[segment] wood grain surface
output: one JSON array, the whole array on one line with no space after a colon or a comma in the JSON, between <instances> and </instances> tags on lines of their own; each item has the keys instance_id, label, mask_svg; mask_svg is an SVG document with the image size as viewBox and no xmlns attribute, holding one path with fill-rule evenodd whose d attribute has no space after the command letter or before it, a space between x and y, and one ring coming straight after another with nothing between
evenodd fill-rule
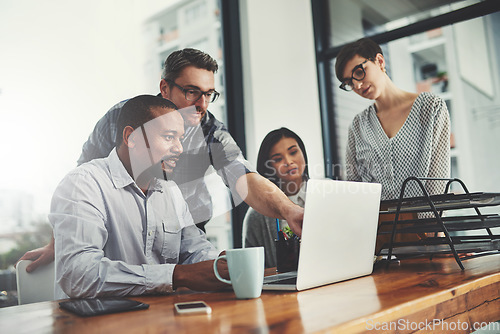
<instances>
[{"instance_id":1,"label":"wood grain surface","mask_svg":"<svg viewBox=\"0 0 500 334\"><path fill-rule=\"evenodd\" d=\"M499 321L500 317L500 255L492 255L463 261L466 270L461 271L453 257L429 259L408 259L389 267L377 266L372 275L300 292L263 292L260 298L249 300L237 300L231 290L207 293L201 293L185 290L166 296L135 296L130 298L150 304L150 309L124 313L82 318L60 309L57 301L31 304L0 309L0 327L2 333L120 333L292 333L315 332L356 333L364 332L381 333L470 333L475 323ZM183 316L175 315L173 306L175 302L202 300L212 306L212 315L197 315ZM433 330L429 329L429 322L435 324Z\"/></svg>"}]
</instances>

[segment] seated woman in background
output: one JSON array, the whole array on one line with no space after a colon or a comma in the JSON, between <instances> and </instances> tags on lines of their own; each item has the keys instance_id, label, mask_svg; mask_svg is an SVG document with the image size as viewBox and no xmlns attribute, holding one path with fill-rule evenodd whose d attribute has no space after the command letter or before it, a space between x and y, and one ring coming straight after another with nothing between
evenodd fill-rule
<instances>
[{"instance_id":1,"label":"seated woman in background","mask_svg":"<svg viewBox=\"0 0 500 334\"><path fill-rule=\"evenodd\" d=\"M336 76L341 82L340 88L354 92L364 98L374 100L373 104L355 117L349 129L346 162L346 180L382 183L382 199L399 198L402 184L408 176L446 178L450 177L450 121L446 104L440 97L428 92L418 94L404 91L396 86L386 73L386 63L380 46L368 38L363 38L342 48L337 58L335 66ZM445 181L422 181L430 194L443 193ZM412 181L406 188L405 196L422 196L421 189Z\"/></svg>"},{"instance_id":2,"label":"seated woman in background","mask_svg":"<svg viewBox=\"0 0 500 334\"><path fill-rule=\"evenodd\" d=\"M308 177L307 156L304 145L299 136L292 131L286 128L281 128L269 132L263 140L258 153L257 166L257 171L263 176L267 178L274 183L295 203L303 207L305 202L305 188ZM244 219L242 239L243 247L252 247L263 246L265 249L265 268L276 267L276 250L274 241L277 237L277 232L276 219L265 216L259 213L253 209L249 208ZM283 219L280 223L281 230L287 225Z\"/></svg>"}]
</instances>

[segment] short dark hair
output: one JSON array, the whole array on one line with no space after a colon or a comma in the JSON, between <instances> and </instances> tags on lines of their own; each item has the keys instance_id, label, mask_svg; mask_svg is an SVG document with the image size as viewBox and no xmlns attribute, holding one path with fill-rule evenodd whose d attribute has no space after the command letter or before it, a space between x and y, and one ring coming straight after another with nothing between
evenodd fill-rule
<instances>
[{"instance_id":1,"label":"short dark hair","mask_svg":"<svg viewBox=\"0 0 500 334\"><path fill-rule=\"evenodd\" d=\"M216 73L218 69L218 65L215 59L214 59L208 54L196 49L190 48L186 48L184 49L175 51L170 54L165 61L161 78L170 81L175 81L179 77L182 70L188 66L194 66L198 68L207 70Z\"/></svg>"},{"instance_id":2,"label":"short dark hair","mask_svg":"<svg viewBox=\"0 0 500 334\"><path fill-rule=\"evenodd\" d=\"M152 108L157 107L175 110L178 109L176 105L169 100L159 96L147 95L140 95L129 100L124 104L120 112L117 122L117 132L115 141L118 148L122 142L123 131L127 126L131 126L134 130L151 120L157 117L152 111Z\"/></svg>"},{"instance_id":3,"label":"short dark hair","mask_svg":"<svg viewBox=\"0 0 500 334\"><path fill-rule=\"evenodd\" d=\"M303 177L306 181L309 177L308 172L308 160L306 151L305 146L303 142L299 136L294 132L287 128L283 127L269 132L262 141L258 154L257 163L257 169L258 173L265 177L275 184L279 186L279 179L276 174L276 171L268 166L269 156L271 150L273 146L283 138L292 138L296 140L298 145L302 152L305 160L306 166L304 172Z\"/></svg>"},{"instance_id":4,"label":"short dark hair","mask_svg":"<svg viewBox=\"0 0 500 334\"><path fill-rule=\"evenodd\" d=\"M354 56L358 55L367 59L374 60L377 54L379 53L383 55L382 51L379 45L370 39L368 38L362 38L346 45L342 48L337 56L335 66L336 77L342 82L344 78L343 79L343 74L346 65Z\"/></svg>"}]
</instances>

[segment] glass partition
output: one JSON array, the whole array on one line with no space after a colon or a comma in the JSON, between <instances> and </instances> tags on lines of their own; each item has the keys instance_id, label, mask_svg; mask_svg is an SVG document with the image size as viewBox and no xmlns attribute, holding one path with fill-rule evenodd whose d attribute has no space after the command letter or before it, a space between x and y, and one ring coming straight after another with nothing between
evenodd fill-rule
<instances>
[{"instance_id":1,"label":"glass partition","mask_svg":"<svg viewBox=\"0 0 500 334\"><path fill-rule=\"evenodd\" d=\"M330 36L329 41L331 47L339 46L362 37L368 37L410 25L410 24L434 17L471 5L481 1L477 0L460 1L454 0L353 0L349 1L341 0L329 0L329 32Z\"/></svg>"},{"instance_id":2,"label":"glass partition","mask_svg":"<svg viewBox=\"0 0 500 334\"><path fill-rule=\"evenodd\" d=\"M496 61L500 55L500 11L480 17L406 36L381 45L387 64L387 71L393 82L404 90L418 93L428 91L435 93L444 99L448 107L451 121L451 176L461 178L472 190L485 191L500 191L500 177L496 169L500 162L497 145L500 139L500 68ZM381 1L353 1L329 0L330 21L329 40L333 46L339 46L357 39L393 29L408 23L476 3L477 1L383 1L383 7ZM332 87L328 93L332 99L332 110L334 122L339 165L344 166L348 128L354 116L364 110L372 101L361 98L356 93L342 91L335 75L335 58L329 60ZM344 23L335 20L338 16L343 16ZM342 169L340 175L344 176Z\"/></svg>"}]
</instances>

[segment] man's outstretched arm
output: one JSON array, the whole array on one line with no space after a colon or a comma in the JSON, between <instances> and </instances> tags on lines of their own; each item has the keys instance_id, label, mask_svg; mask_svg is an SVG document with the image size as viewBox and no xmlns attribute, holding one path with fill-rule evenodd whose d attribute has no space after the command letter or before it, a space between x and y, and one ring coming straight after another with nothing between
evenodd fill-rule
<instances>
[{"instance_id":1,"label":"man's outstretched arm","mask_svg":"<svg viewBox=\"0 0 500 334\"><path fill-rule=\"evenodd\" d=\"M294 233L300 236L301 235L304 210L303 208L293 203L277 186L267 179L256 173L248 173L237 180L236 189L241 198L250 206L260 213L266 216L276 218L285 219Z\"/></svg>"}]
</instances>

